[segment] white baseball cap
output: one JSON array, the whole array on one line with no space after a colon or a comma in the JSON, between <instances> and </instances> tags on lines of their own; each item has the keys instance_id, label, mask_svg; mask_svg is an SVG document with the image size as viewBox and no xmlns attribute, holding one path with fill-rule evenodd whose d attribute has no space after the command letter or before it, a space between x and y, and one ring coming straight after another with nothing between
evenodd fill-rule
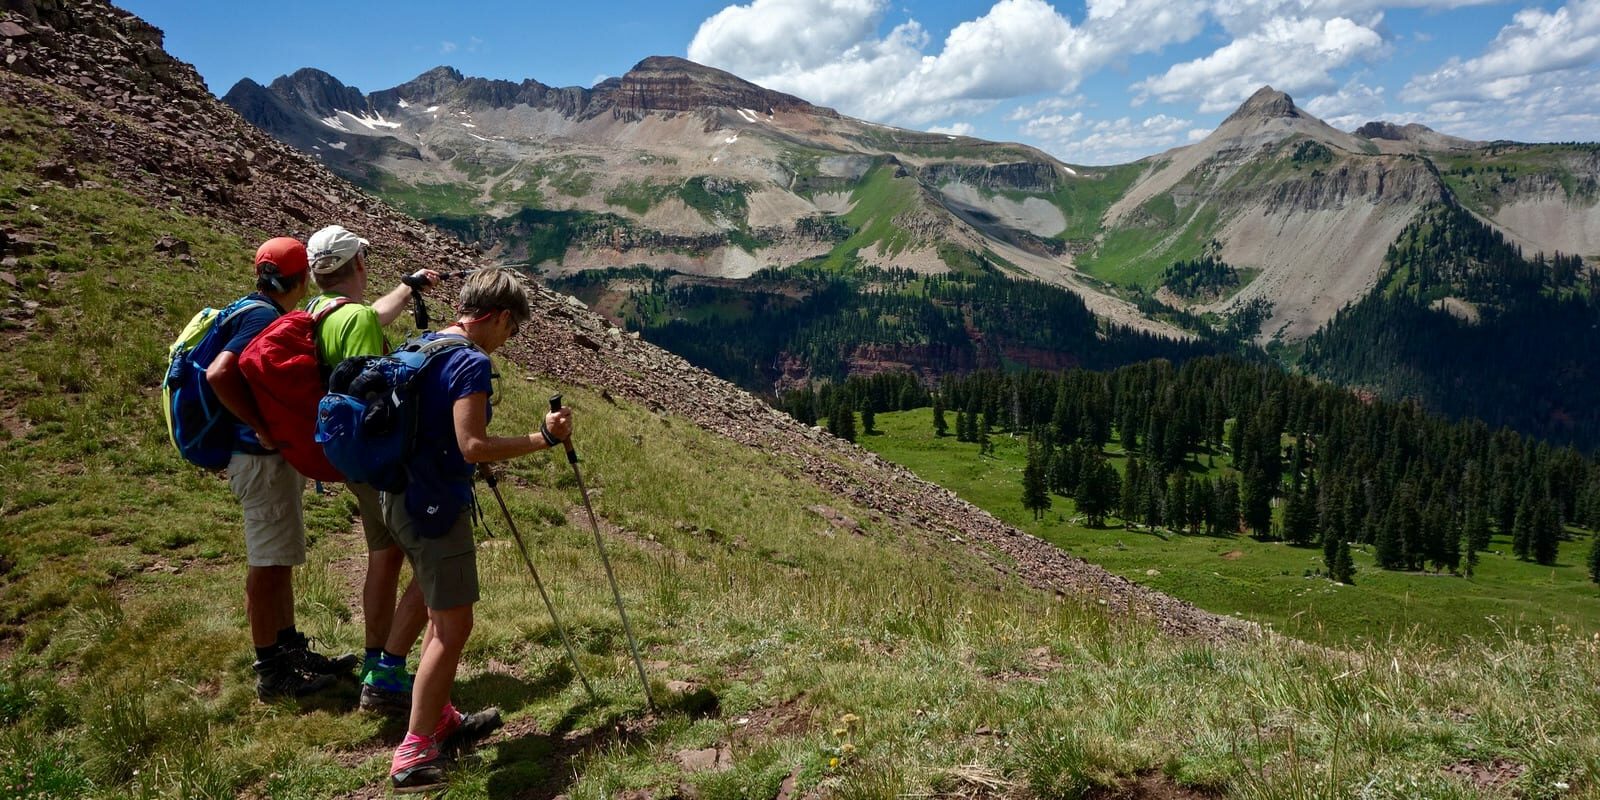
<instances>
[{"instance_id":1,"label":"white baseball cap","mask_svg":"<svg viewBox=\"0 0 1600 800\"><path fill-rule=\"evenodd\" d=\"M314 274L328 274L336 271L352 258L361 252L370 244L368 240L359 237L339 225L331 225L318 231L309 238L306 248L310 260L311 270Z\"/></svg>"}]
</instances>

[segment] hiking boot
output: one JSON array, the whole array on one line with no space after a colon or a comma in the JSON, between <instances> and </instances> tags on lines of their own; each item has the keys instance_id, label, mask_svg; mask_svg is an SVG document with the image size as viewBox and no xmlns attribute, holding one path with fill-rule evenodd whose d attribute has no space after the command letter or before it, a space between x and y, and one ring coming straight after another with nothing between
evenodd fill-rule
<instances>
[{"instance_id":1,"label":"hiking boot","mask_svg":"<svg viewBox=\"0 0 1600 800\"><path fill-rule=\"evenodd\" d=\"M332 657L327 656L310 649L310 639L303 634L298 633L286 639L281 643L287 653L292 655L299 667L306 672L318 675L351 675L353 670L361 663L361 658L353 653Z\"/></svg>"},{"instance_id":2,"label":"hiking boot","mask_svg":"<svg viewBox=\"0 0 1600 800\"><path fill-rule=\"evenodd\" d=\"M448 754L454 754L465 750L491 734L503 725L500 710L495 706L467 715L460 715L454 725L443 725L435 737L439 744L441 752Z\"/></svg>"},{"instance_id":3,"label":"hiking boot","mask_svg":"<svg viewBox=\"0 0 1600 800\"><path fill-rule=\"evenodd\" d=\"M335 680L331 675L312 674L300 668L296 659L288 652L265 661L256 661L253 666L257 676L257 696L263 702L270 702L276 699L303 697L324 690L333 684Z\"/></svg>"},{"instance_id":4,"label":"hiking boot","mask_svg":"<svg viewBox=\"0 0 1600 800\"><path fill-rule=\"evenodd\" d=\"M423 762L391 774L391 784L394 794L411 794L443 789L447 784L445 770L450 764L450 758L441 754Z\"/></svg>"},{"instance_id":5,"label":"hiking boot","mask_svg":"<svg viewBox=\"0 0 1600 800\"><path fill-rule=\"evenodd\" d=\"M388 667L374 666L364 671L359 703L360 708L385 714L409 712L411 706L413 677L406 673L404 666Z\"/></svg>"}]
</instances>

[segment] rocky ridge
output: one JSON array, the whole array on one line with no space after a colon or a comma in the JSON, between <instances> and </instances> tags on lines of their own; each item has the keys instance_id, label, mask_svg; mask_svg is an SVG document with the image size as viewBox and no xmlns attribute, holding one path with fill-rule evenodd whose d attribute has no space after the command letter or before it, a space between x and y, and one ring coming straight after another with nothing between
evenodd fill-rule
<instances>
[{"instance_id":1,"label":"rocky ridge","mask_svg":"<svg viewBox=\"0 0 1600 800\"><path fill-rule=\"evenodd\" d=\"M341 222L373 241L382 281L398 279L397 264L461 267L480 262L480 256L445 235L367 196L311 159L272 139L210 96L195 70L164 53L159 29L100 1L4 0L1 9L0 101L43 111L71 133L73 161L103 165L126 190L152 202L260 233L304 235L328 222ZM505 357L526 368L566 381L594 387L775 455L824 489L871 508L917 533L967 544L998 572L1039 588L1105 606L1113 612L1147 617L1168 633L1209 638L1260 634L1256 626L1209 613L1106 572L999 521L944 490L858 448L801 425L751 395L614 327L572 299L539 287L532 335L512 343ZM6 239L25 241L29 232L6 230Z\"/></svg>"}]
</instances>

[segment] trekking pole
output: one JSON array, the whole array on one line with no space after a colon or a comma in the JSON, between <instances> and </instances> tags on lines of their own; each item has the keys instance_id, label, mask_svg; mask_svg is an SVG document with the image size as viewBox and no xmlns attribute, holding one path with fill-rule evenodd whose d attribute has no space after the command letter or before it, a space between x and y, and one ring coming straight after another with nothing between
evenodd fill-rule
<instances>
[{"instance_id":1,"label":"trekking pole","mask_svg":"<svg viewBox=\"0 0 1600 800\"><path fill-rule=\"evenodd\" d=\"M414 321L418 332L425 332L431 325L429 314L421 291L430 285L425 278L418 272L402 277L401 282L409 288L414 307ZM468 269L466 270L439 272L439 280L467 276L478 270Z\"/></svg>"},{"instance_id":2,"label":"trekking pole","mask_svg":"<svg viewBox=\"0 0 1600 800\"><path fill-rule=\"evenodd\" d=\"M578 466L579 459L569 438L563 442L568 461L572 466L602 561L624 629L634 663L643 687L648 706L653 713L657 710L624 606L617 583L604 546L597 520ZM558 394L550 398L550 410L557 413L562 409L562 396Z\"/></svg>"},{"instance_id":3,"label":"trekking pole","mask_svg":"<svg viewBox=\"0 0 1600 800\"><path fill-rule=\"evenodd\" d=\"M422 289L429 285L426 278L422 277L422 273L415 273L402 278L402 283L410 288L410 293L414 306L414 320L416 328L419 332L426 331L430 326L429 314L422 293Z\"/></svg>"},{"instance_id":4,"label":"trekking pole","mask_svg":"<svg viewBox=\"0 0 1600 800\"><path fill-rule=\"evenodd\" d=\"M537 571L501 494L498 489L498 480L487 464L479 464L479 471L494 495L525 563L563 643L575 671L592 701L598 702L598 697L588 681L579 662L576 652L564 628L559 621L557 613Z\"/></svg>"}]
</instances>

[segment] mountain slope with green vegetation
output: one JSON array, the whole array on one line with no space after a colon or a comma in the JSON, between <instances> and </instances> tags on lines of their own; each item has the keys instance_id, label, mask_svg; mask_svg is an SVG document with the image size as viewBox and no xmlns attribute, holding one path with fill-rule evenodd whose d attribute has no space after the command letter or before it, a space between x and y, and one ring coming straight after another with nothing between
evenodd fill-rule
<instances>
[{"instance_id":1,"label":"mountain slope with green vegetation","mask_svg":"<svg viewBox=\"0 0 1600 800\"><path fill-rule=\"evenodd\" d=\"M508 727L453 773L450 797L606 797L628 792L734 798L778 796L785 785L830 796L888 798L910 793L996 792L1013 797L1073 797L1124 784L1244 796L1283 796L1311 783L1334 795L1362 788L1396 797L1469 797L1492 791L1472 766L1504 765L1502 792L1551 797L1558 781L1584 792L1597 781L1595 715L1574 702L1598 677L1583 639L1557 630L1536 643L1495 639L1453 656L1396 641L1338 654L1256 640L1178 640L1084 602L1030 590L973 558L962 544L928 534L788 476L787 459L709 435L688 422L519 371L507 364L496 426L505 431L532 425L547 393L561 389L579 411L579 447L663 710L646 714L565 465L547 458L515 464L503 486L602 698L596 705L582 695L499 520L480 548L485 594L455 698L466 708L494 702L507 711ZM61 247L52 257L22 260L23 298L39 304L35 328L8 329L6 437L0 449L7 572L5 666L0 678L0 782L16 797L234 796L315 797L364 795L383 780L398 727L354 710L354 686L299 706L254 701L238 595L243 569L237 512L223 482L182 465L163 438L151 386L159 375L161 345L197 301L232 296L250 243L264 234L152 208L119 191L51 189L28 196L39 231ZM351 532L351 500L307 495L314 538L310 564L297 574L300 621L331 650L359 645L359 536ZM144 244L159 231L190 241L198 269L177 274ZM0 201L17 202L18 153L9 146L0 173ZM84 217L113 232L108 245L91 245ZM99 368L72 377L52 368L78 365L93 351ZM71 265L78 282L50 288L45 276ZM153 312L111 321L107 315L132 306ZM84 533L62 537L73 519Z\"/></svg>"},{"instance_id":2,"label":"mountain slope with green vegetation","mask_svg":"<svg viewBox=\"0 0 1600 800\"><path fill-rule=\"evenodd\" d=\"M1339 653L1263 636L1111 579L1062 556L1021 557L1029 538L856 450L807 432L743 394L540 290L535 319L502 358L496 430L527 430L552 391L563 391L577 411L577 447L662 707L649 714L632 674L567 464L535 457L508 466L502 486L601 696L591 703L571 673L501 522L479 545L484 594L455 694L462 707L500 704L509 724L452 774L451 798L550 798L973 795L1052 798L1107 796L1122 788L1242 796L1535 797L1596 792L1600 730L1590 690L1599 676L1587 637L1559 630L1538 641L1485 641L1480 651L1448 654L1402 642ZM256 242L355 206L365 208L379 286L420 264L449 265L461 252L254 133L210 102L197 76L159 51L159 33L101 3L81 2L67 11L37 3L16 61L47 75L89 75L113 97L147 98L114 111L86 82L65 88L11 70L1 72L0 202L7 213L0 325L0 531L0 786L7 797L370 797L379 792L400 726L354 710L353 685L302 705L255 701L240 598L244 569L238 512L222 479L187 468L164 440L155 393L165 344L195 309L242 294ZM314 544L296 579L299 620L328 650L351 649L362 635L356 595L363 555L347 495L306 495ZM237 146L258 154L273 170L235 169L241 189L220 191ZM198 125L178 130L157 111L172 105ZM153 172L141 157L182 167Z\"/></svg>"}]
</instances>

